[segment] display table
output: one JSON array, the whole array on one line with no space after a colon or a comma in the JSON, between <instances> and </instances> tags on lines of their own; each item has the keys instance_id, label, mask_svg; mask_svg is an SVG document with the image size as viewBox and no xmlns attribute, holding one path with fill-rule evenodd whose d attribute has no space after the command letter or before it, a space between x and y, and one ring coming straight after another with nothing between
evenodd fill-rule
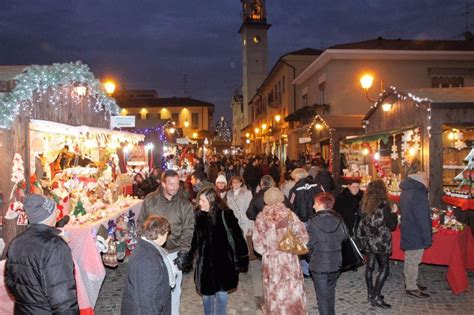
<instances>
[{"instance_id":1,"label":"display table","mask_svg":"<svg viewBox=\"0 0 474 315\"><path fill-rule=\"evenodd\" d=\"M474 210L474 199L469 199L459 198L448 196L443 196L443 198L442 199L444 203L455 206L459 208L463 211L472 210Z\"/></svg>"},{"instance_id":2,"label":"display table","mask_svg":"<svg viewBox=\"0 0 474 315\"><path fill-rule=\"evenodd\" d=\"M400 195L390 194L389 192L388 196L389 200L395 203L400 203Z\"/></svg>"},{"instance_id":3,"label":"display table","mask_svg":"<svg viewBox=\"0 0 474 315\"><path fill-rule=\"evenodd\" d=\"M474 238L469 227L466 226L464 230L458 233L452 234L446 234L442 232L434 233L433 238L432 246L424 251L422 263L438 265L448 265L448 270L446 274L446 279L451 289L454 294L459 294L469 289L469 283L466 270L474 270ZM400 242L401 238L400 229L398 228L392 234L392 255L390 258L396 260L404 260L405 254L400 248Z\"/></svg>"},{"instance_id":4,"label":"display table","mask_svg":"<svg viewBox=\"0 0 474 315\"><path fill-rule=\"evenodd\" d=\"M107 226L108 220L114 220L122 214L127 212L131 209L135 213L137 218L141 209L142 200L134 200L130 206L122 208L115 212L110 214L108 217L93 223L74 226L69 225L64 228L68 235L70 240L68 244L71 249L75 267L75 276L80 314L92 314L99 294L100 289L106 273L100 254L97 250L94 237L101 224ZM0 314L13 314L13 300L8 296L4 281L0 282ZM0 262L0 280L3 280L5 260Z\"/></svg>"}]
</instances>

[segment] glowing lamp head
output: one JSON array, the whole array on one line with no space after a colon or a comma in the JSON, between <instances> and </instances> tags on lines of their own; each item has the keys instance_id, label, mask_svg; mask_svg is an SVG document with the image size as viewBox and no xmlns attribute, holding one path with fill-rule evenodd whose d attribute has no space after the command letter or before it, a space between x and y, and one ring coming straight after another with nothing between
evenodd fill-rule
<instances>
[{"instance_id":1,"label":"glowing lamp head","mask_svg":"<svg viewBox=\"0 0 474 315\"><path fill-rule=\"evenodd\" d=\"M362 154L366 156L369 154L369 149L365 148L362 150Z\"/></svg>"},{"instance_id":2,"label":"glowing lamp head","mask_svg":"<svg viewBox=\"0 0 474 315\"><path fill-rule=\"evenodd\" d=\"M146 144L145 148L147 149L145 150L153 150L154 146L153 143L150 143Z\"/></svg>"},{"instance_id":3,"label":"glowing lamp head","mask_svg":"<svg viewBox=\"0 0 474 315\"><path fill-rule=\"evenodd\" d=\"M363 89L366 90L370 89L372 86L374 78L373 76L369 74L364 74L360 79L360 83Z\"/></svg>"},{"instance_id":4,"label":"glowing lamp head","mask_svg":"<svg viewBox=\"0 0 474 315\"><path fill-rule=\"evenodd\" d=\"M281 120L281 115L277 114L276 116L275 114L275 120L278 124Z\"/></svg>"},{"instance_id":5,"label":"glowing lamp head","mask_svg":"<svg viewBox=\"0 0 474 315\"><path fill-rule=\"evenodd\" d=\"M186 120L184 123L184 127L187 127L185 128L189 127L189 121Z\"/></svg>"},{"instance_id":6,"label":"glowing lamp head","mask_svg":"<svg viewBox=\"0 0 474 315\"><path fill-rule=\"evenodd\" d=\"M246 138L249 138L250 137L250 133L248 132L245 134Z\"/></svg>"},{"instance_id":7,"label":"glowing lamp head","mask_svg":"<svg viewBox=\"0 0 474 315\"><path fill-rule=\"evenodd\" d=\"M106 91L109 95L112 95L114 93L116 86L114 82L109 80L104 83L104 87Z\"/></svg>"},{"instance_id":8,"label":"glowing lamp head","mask_svg":"<svg viewBox=\"0 0 474 315\"><path fill-rule=\"evenodd\" d=\"M323 128L322 124L318 123L315 124L315 129L317 130L321 130Z\"/></svg>"},{"instance_id":9,"label":"glowing lamp head","mask_svg":"<svg viewBox=\"0 0 474 315\"><path fill-rule=\"evenodd\" d=\"M254 130L255 134L258 134L260 132L260 128L256 127Z\"/></svg>"},{"instance_id":10,"label":"glowing lamp head","mask_svg":"<svg viewBox=\"0 0 474 315\"><path fill-rule=\"evenodd\" d=\"M266 130L267 128L267 124L265 123L263 123L261 127L263 129L261 130Z\"/></svg>"},{"instance_id":11,"label":"glowing lamp head","mask_svg":"<svg viewBox=\"0 0 474 315\"><path fill-rule=\"evenodd\" d=\"M197 132L193 132L192 137L192 138L196 139L198 137L198 133Z\"/></svg>"},{"instance_id":12,"label":"glowing lamp head","mask_svg":"<svg viewBox=\"0 0 474 315\"><path fill-rule=\"evenodd\" d=\"M250 139L246 139L246 144L250 144Z\"/></svg>"},{"instance_id":13,"label":"glowing lamp head","mask_svg":"<svg viewBox=\"0 0 474 315\"><path fill-rule=\"evenodd\" d=\"M169 132L172 134L174 134L176 130L174 127L170 127L172 128L169 128Z\"/></svg>"},{"instance_id":14,"label":"glowing lamp head","mask_svg":"<svg viewBox=\"0 0 474 315\"><path fill-rule=\"evenodd\" d=\"M417 151L414 147L410 147L408 151L409 155L412 157L414 157L416 155Z\"/></svg>"},{"instance_id":15,"label":"glowing lamp head","mask_svg":"<svg viewBox=\"0 0 474 315\"><path fill-rule=\"evenodd\" d=\"M383 103L382 106L383 111L387 112L391 110L393 105L390 103Z\"/></svg>"}]
</instances>

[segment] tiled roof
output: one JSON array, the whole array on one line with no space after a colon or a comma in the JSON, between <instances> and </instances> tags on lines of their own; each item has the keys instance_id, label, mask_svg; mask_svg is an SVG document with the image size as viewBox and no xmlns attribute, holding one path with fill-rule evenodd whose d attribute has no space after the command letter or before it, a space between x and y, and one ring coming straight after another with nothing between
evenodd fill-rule
<instances>
[{"instance_id":1,"label":"tiled roof","mask_svg":"<svg viewBox=\"0 0 474 315\"><path fill-rule=\"evenodd\" d=\"M122 98L118 98L117 102L120 108L150 107L210 107L214 110L214 104L207 102L191 98L185 97L172 97L170 98L145 98L141 99L133 98L128 99Z\"/></svg>"},{"instance_id":2,"label":"tiled roof","mask_svg":"<svg viewBox=\"0 0 474 315\"><path fill-rule=\"evenodd\" d=\"M380 37L379 38L371 40L350 43L335 45L327 48L330 49L351 49L396 50L420 50L465 51L474 50L474 41L466 40L414 40L392 39L384 39Z\"/></svg>"}]
</instances>

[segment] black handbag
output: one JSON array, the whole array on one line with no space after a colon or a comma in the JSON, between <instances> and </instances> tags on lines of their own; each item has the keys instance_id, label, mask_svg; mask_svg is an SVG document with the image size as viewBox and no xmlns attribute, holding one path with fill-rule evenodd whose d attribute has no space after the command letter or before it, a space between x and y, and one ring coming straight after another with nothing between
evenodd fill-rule
<instances>
[{"instance_id":1,"label":"black handbag","mask_svg":"<svg viewBox=\"0 0 474 315\"><path fill-rule=\"evenodd\" d=\"M341 272L345 272L363 266L365 263L365 257L360 250L353 238L349 234L344 223L343 225L343 229L346 236L346 240L342 242L341 247L342 259L342 263Z\"/></svg>"}]
</instances>

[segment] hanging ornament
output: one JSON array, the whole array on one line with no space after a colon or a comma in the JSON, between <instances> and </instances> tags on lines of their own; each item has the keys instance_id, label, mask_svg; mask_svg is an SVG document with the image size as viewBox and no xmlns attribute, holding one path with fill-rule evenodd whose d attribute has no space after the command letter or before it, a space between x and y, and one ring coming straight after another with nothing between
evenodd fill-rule
<instances>
[{"instance_id":1,"label":"hanging ornament","mask_svg":"<svg viewBox=\"0 0 474 315\"><path fill-rule=\"evenodd\" d=\"M399 157L397 144L396 146L396 135L393 135L393 144L391 148L392 152L391 153L391 159L393 160L397 160Z\"/></svg>"}]
</instances>

